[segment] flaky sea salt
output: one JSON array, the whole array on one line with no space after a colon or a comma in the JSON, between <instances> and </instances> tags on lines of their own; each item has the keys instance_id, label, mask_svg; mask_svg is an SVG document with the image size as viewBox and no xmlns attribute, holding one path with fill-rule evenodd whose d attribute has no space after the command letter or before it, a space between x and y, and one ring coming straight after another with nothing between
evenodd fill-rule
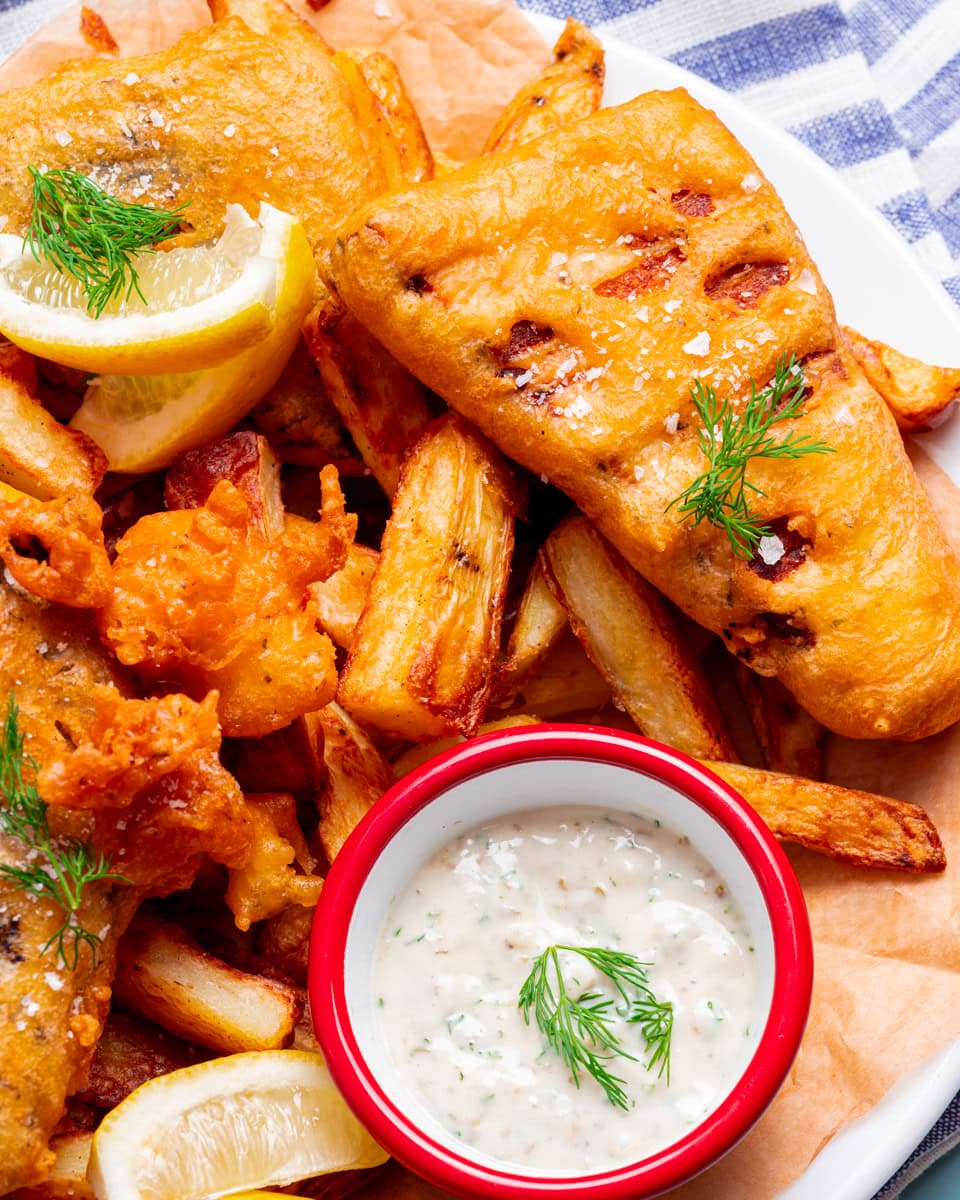
<instances>
[{"instance_id":1,"label":"flaky sea salt","mask_svg":"<svg viewBox=\"0 0 960 1200\"><path fill-rule=\"evenodd\" d=\"M231 138L235 135L237 128L235 124L231 123L224 128L223 133L226 138Z\"/></svg>"},{"instance_id":2,"label":"flaky sea salt","mask_svg":"<svg viewBox=\"0 0 960 1200\"><path fill-rule=\"evenodd\" d=\"M72 136L65 130L61 129L55 133L54 138L61 147L65 147L70 144L73 140Z\"/></svg>"},{"instance_id":3,"label":"flaky sea salt","mask_svg":"<svg viewBox=\"0 0 960 1200\"><path fill-rule=\"evenodd\" d=\"M710 350L710 335L706 330L702 331L689 341L682 346L683 351L689 355L702 357L708 354Z\"/></svg>"},{"instance_id":4,"label":"flaky sea salt","mask_svg":"<svg viewBox=\"0 0 960 1200\"><path fill-rule=\"evenodd\" d=\"M680 417L679 412L674 412L667 417L664 421L664 428L667 433L671 435L676 434L678 430Z\"/></svg>"},{"instance_id":5,"label":"flaky sea salt","mask_svg":"<svg viewBox=\"0 0 960 1200\"><path fill-rule=\"evenodd\" d=\"M817 285L816 280L813 274L806 266L799 274L794 282L794 286L800 290L812 295L817 293Z\"/></svg>"},{"instance_id":6,"label":"flaky sea salt","mask_svg":"<svg viewBox=\"0 0 960 1200\"><path fill-rule=\"evenodd\" d=\"M140 76L135 72L131 70L124 78L124 83L129 86L131 86L139 82Z\"/></svg>"},{"instance_id":7,"label":"flaky sea salt","mask_svg":"<svg viewBox=\"0 0 960 1200\"><path fill-rule=\"evenodd\" d=\"M755 193L762 185L762 178L754 172L750 172L743 177L740 185L742 190L748 194Z\"/></svg>"},{"instance_id":8,"label":"flaky sea salt","mask_svg":"<svg viewBox=\"0 0 960 1200\"><path fill-rule=\"evenodd\" d=\"M758 544L758 555L766 565L775 565L783 558L785 550L782 540L776 535L761 537Z\"/></svg>"}]
</instances>

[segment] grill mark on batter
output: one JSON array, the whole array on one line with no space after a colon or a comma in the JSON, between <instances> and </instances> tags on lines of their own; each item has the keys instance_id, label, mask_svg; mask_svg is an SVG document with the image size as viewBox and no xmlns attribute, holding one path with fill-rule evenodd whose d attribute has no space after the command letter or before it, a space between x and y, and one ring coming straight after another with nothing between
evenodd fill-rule
<instances>
[{"instance_id":1,"label":"grill mark on batter","mask_svg":"<svg viewBox=\"0 0 960 1200\"><path fill-rule=\"evenodd\" d=\"M705 293L713 299L730 301L741 309L755 308L764 294L774 287L783 285L789 278L789 266L782 262L769 263L740 263L709 279L705 285Z\"/></svg>"},{"instance_id":2,"label":"grill mark on batter","mask_svg":"<svg viewBox=\"0 0 960 1200\"><path fill-rule=\"evenodd\" d=\"M599 296L630 300L641 294L662 290L668 285L679 267L687 260L683 249L673 241L666 243L661 240L652 242L635 235L628 244L639 244L646 248L638 262L620 274L596 284L593 290Z\"/></svg>"},{"instance_id":3,"label":"grill mark on batter","mask_svg":"<svg viewBox=\"0 0 960 1200\"><path fill-rule=\"evenodd\" d=\"M711 215L715 210L712 198L709 194L693 192L683 188L671 195L671 203L675 210L683 215L690 217L701 217Z\"/></svg>"}]
</instances>

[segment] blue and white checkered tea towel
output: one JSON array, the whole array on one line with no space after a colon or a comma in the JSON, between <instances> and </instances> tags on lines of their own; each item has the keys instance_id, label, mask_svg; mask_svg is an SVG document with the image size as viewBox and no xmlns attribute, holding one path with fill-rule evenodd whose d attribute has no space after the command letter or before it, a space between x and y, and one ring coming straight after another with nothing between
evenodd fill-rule
<instances>
[{"instance_id":1,"label":"blue and white checkered tea towel","mask_svg":"<svg viewBox=\"0 0 960 1200\"><path fill-rule=\"evenodd\" d=\"M686 68L733 93L767 119L796 135L831 165L851 188L889 220L923 265L960 305L960 0L625 0L520 0L524 7L559 17L576 16L601 33L613 35ZM960 1140L960 1094L908 1162L881 1191L875 1200L893 1200L917 1175ZM0 60L11 52L71 0L0 0Z\"/></svg>"}]
</instances>

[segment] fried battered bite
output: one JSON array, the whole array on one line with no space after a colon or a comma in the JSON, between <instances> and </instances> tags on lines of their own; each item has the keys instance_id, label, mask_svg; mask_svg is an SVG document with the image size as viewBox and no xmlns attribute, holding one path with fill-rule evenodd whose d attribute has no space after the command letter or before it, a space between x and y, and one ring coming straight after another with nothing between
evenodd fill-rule
<instances>
[{"instance_id":1,"label":"fried battered bite","mask_svg":"<svg viewBox=\"0 0 960 1200\"><path fill-rule=\"evenodd\" d=\"M84 39L90 47L99 53L114 54L119 52L119 46L101 15L94 10L83 5L80 15L80 30Z\"/></svg>"},{"instance_id":2,"label":"fried battered bite","mask_svg":"<svg viewBox=\"0 0 960 1200\"><path fill-rule=\"evenodd\" d=\"M44 502L25 497L16 502L5 502L0 497L0 557L14 579L35 596L74 608L97 608L106 603L110 588L110 566L104 543L101 509L90 496L72 495Z\"/></svg>"},{"instance_id":3,"label":"fried battered bite","mask_svg":"<svg viewBox=\"0 0 960 1200\"><path fill-rule=\"evenodd\" d=\"M254 923L277 916L291 906L315 907L322 887L323 878L314 874L317 864L307 845L297 820L295 798L289 793L267 793L246 796L247 810L253 825L253 838L250 856L244 865L231 871L226 896L227 905L234 914L238 929L245 931ZM306 873L298 874L294 869L294 862Z\"/></svg>"},{"instance_id":4,"label":"fried battered bite","mask_svg":"<svg viewBox=\"0 0 960 1200\"><path fill-rule=\"evenodd\" d=\"M356 528L356 518L346 514L335 468L321 471L322 504L319 524L287 515L280 535L267 540L251 517L246 497L233 483L221 478L200 507L153 514L138 521L117 543L110 598L99 614L100 633L121 662L157 678L176 679L191 695L219 689L219 721L227 736L260 736L287 725L301 713L318 708L331 699L337 684L333 645L317 628L315 605L304 597L307 584L327 578L343 566Z\"/></svg>"},{"instance_id":5,"label":"fried battered bite","mask_svg":"<svg viewBox=\"0 0 960 1200\"><path fill-rule=\"evenodd\" d=\"M842 342L829 295L782 203L746 152L713 114L679 91L649 93L511 151L480 159L424 187L378 200L357 213L332 254L332 279L342 299L401 362L515 459L567 492L636 569L759 674L777 675L807 711L829 728L853 737L917 739L960 718L960 568L915 477L889 411ZM800 362L806 383L802 412L782 428L829 444L834 453L750 462L748 481L765 492L751 504L784 549L777 561L737 559L723 530L682 520L670 506L706 469L690 387L699 378L741 413L753 383L763 389L790 354Z\"/></svg>"},{"instance_id":6,"label":"fried battered bite","mask_svg":"<svg viewBox=\"0 0 960 1200\"><path fill-rule=\"evenodd\" d=\"M944 368L930 365L878 341L872 341L848 327L843 327L842 332L845 343L860 365L870 382L887 403L901 432L918 432L936 428L950 416L960 398L960 368Z\"/></svg>"},{"instance_id":7,"label":"fried battered bite","mask_svg":"<svg viewBox=\"0 0 960 1200\"><path fill-rule=\"evenodd\" d=\"M587 27L569 17L553 50L554 61L540 76L522 88L503 112L491 132L483 149L484 155L510 149L590 115L599 109L602 99L605 71L603 45Z\"/></svg>"},{"instance_id":8,"label":"fried battered bite","mask_svg":"<svg viewBox=\"0 0 960 1200\"><path fill-rule=\"evenodd\" d=\"M212 238L221 232L227 202L237 202L255 215L262 199L300 219L311 241L326 245L355 206L387 188L382 165L366 157L355 101L319 36L285 10L303 36L259 34L235 16L186 35L166 51L118 62L103 57L71 62L34 85L0 94L0 143L5 147L0 169L0 214L7 216L6 233L24 233L31 205L29 163L79 170L121 199L166 207L189 202L179 241L189 243Z\"/></svg>"}]
</instances>

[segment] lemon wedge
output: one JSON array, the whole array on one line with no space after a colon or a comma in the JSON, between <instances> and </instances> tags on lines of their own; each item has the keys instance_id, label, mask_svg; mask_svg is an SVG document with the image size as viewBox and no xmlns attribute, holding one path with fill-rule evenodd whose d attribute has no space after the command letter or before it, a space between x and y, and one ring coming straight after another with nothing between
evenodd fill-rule
<instances>
[{"instance_id":1,"label":"lemon wedge","mask_svg":"<svg viewBox=\"0 0 960 1200\"><path fill-rule=\"evenodd\" d=\"M266 337L275 324L278 294L294 280L303 293L312 279L312 257L305 234L294 219L263 203L256 221L239 205L229 205L223 234L216 242L132 256L142 296L115 297L97 318L87 311L85 295L78 281L24 251L20 237L0 233L0 333L29 352L90 373L143 374L195 371L213 367Z\"/></svg>"},{"instance_id":2,"label":"lemon wedge","mask_svg":"<svg viewBox=\"0 0 960 1200\"><path fill-rule=\"evenodd\" d=\"M268 252L276 264L275 293L271 298L270 325L267 334L216 366L200 371L142 375L106 374L94 377L70 425L91 437L106 454L110 471L133 473L166 467L176 454L219 436L244 416L276 382L295 348L304 318L312 302L314 281L312 254L300 224L271 209L263 219L262 251Z\"/></svg>"},{"instance_id":3,"label":"lemon wedge","mask_svg":"<svg viewBox=\"0 0 960 1200\"><path fill-rule=\"evenodd\" d=\"M87 1177L98 1200L204 1200L259 1188L283 1186L321 1173L378 1166L388 1158L352 1114L333 1083L319 1054L292 1050L240 1053L185 1068L147 1081L107 1115L94 1136Z\"/></svg>"}]
</instances>

